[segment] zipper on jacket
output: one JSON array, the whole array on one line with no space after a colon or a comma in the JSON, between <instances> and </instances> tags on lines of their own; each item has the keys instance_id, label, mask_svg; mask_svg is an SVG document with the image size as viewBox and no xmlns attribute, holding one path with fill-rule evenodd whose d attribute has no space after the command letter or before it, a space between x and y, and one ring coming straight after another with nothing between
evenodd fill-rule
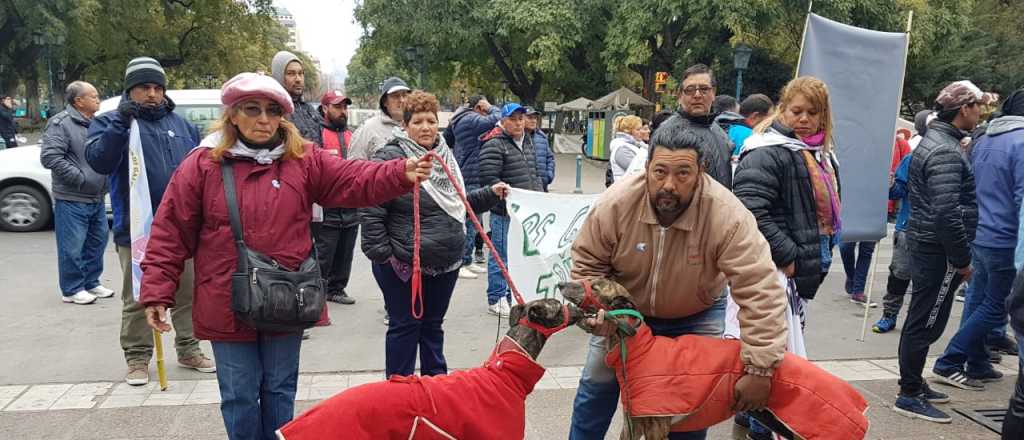
<instances>
[{"instance_id":1,"label":"zipper on jacket","mask_svg":"<svg viewBox=\"0 0 1024 440\"><path fill-rule=\"evenodd\" d=\"M659 226L660 229L654 268L651 280L651 315L655 315L656 311L657 284L660 273L660 267L662 259L664 247L665 236L667 228Z\"/></svg>"}]
</instances>

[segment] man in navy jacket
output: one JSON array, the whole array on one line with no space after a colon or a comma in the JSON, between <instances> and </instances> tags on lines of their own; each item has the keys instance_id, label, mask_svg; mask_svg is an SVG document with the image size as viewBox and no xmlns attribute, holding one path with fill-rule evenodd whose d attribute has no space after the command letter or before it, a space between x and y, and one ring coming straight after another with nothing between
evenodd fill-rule
<instances>
[{"instance_id":1,"label":"man in navy jacket","mask_svg":"<svg viewBox=\"0 0 1024 440\"><path fill-rule=\"evenodd\" d=\"M153 350L153 335L146 322L142 305L135 301L132 294L128 151L130 129L133 121L138 123L153 213L156 212L167 184L179 164L200 141L198 129L173 112L175 105L171 99L165 96L166 76L160 63L153 58L141 57L129 61L125 76L125 89L117 109L98 116L91 122L86 143L86 160L96 172L109 175L114 222L114 237L123 273L122 294L123 309L120 342L129 368L125 380L131 385L143 385L149 382L148 366ZM175 342L179 366L205 372L215 372L214 363L203 355L198 342L193 336L191 319L193 278L192 266L190 261L185 268L171 316L176 335Z\"/></svg>"}]
</instances>

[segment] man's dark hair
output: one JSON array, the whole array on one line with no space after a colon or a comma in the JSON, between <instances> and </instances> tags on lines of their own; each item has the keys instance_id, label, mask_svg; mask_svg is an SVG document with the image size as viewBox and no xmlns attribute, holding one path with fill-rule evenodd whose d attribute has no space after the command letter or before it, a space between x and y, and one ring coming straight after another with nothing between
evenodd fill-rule
<instances>
[{"instance_id":1,"label":"man's dark hair","mask_svg":"<svg viewBox=\"0 0 1024 440\"><path fill-rule=\"evenodd\" d=\"M712 69L706 65L701 63L693 65L684 70L680 79L680 88L682 87L682 83L689 77L694 75L703 74L708 74L710 78L711 86L716 88L717 83Z\"/></svg>"},{"instance_id":2,"label":"man's dark hair","mask_svg":"<svg viewBox=\"0 0 1024 440\"><path fill-rule=\"evenodd\" d=\"M772 101L768 96L761 94L753 94L744 99L740 106L740 114L745 117L749 117L755 113L767 114L774 105Z\"/></svg>"},{"instance_id":3,"label":"man's dark hair","mask_svg":"<svg viewBox=\"0 0 1024 440\"><path fill-rule=\"evenodd\" d=\"M695 151L697 155L698 163L703 165L703 158L704 142L701 137L678 120L667 123L654 132L650 140L650 150L648 158L648 163L654 156L655 150L659 148L675 151L687 149L691 149Z\"/></svg>"},{"instance_id":4,"label":"man's dark hair","mask_svg":"<svg viewBox=\"0 0 1024 440\"><path fill-rule=\"evenodd\" d=\"M486 98L482 95L474 95L470 97L469 97L467 102L468 106L468 108L473 109L474 109L481 100L485 99Z\"/></svg>"},{"instance_id":5,"label":"man's dark hair","mask_svg":"<svg viewBox=\"0 0 1024 440\"><path fill-rule=\"evenodd\" d=\"M936 119L952 124L956 117L959 113L962 107L958 107L953 109L946 110L942 110L941 106L937 105L933 108L935 108L936 114Z\"/></svg>"},{"instance_id":6,"label":"man's dark hair","mask_svg":"<svg viewBox=\"0 0 1024 440\"><path fill-rule=\"evenodd\" d=\"M731 112L736 110L738 106L738 103L736 99L729 95L717 95L712 104L712 114L720 114L726 112Z\"/></svg>"},{"instance_id":7,"label":"man's dark hair","mask_svg":"<svg viewBox=\"0 0 1024 440\"><path fill-rule=\"evenodd\" d=\"M650 126L652 133L656 130L667 120L674 115L674 112L670 110L663 110L656 113L652 118Z\"/></svg>"}]
</instances>

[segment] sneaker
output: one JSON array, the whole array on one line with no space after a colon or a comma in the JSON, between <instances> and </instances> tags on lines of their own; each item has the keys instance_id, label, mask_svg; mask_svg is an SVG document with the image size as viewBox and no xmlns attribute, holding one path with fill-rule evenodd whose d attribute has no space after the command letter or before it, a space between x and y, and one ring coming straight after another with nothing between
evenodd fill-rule
<instances>
[{"instance_id":1,"label":"sneaker","mask_svg":"<svg viewBox=\"0 0 1024 440\"><path fill-rule=\"evenodd\" d=\"M896 324L896 319L887 317L882 317L875 323L872 329L873 332L883 334L893 330Z\"/></svg>"},{"instance_id":2,"label":"sneaker","mask_svg":"<svg viewBox=\"0 0 1024 440\"><path fill-rule=\"evenodd\" d=\"M863 306L867 301L866 296L862 293L854 293L850 295L850 302ZM868 306L871 308L876 308L878 303L871 302Z\"/></svg>"},{"instance_id":3,"label":"sneaker","mask_svg":"<svg viewBox=\"0 0 1024 440\"><path fill-rule=\"evenodd\" d=\"M486 265L486 260L484 252L481 248L480 250L475 250L474 254L473 263L479 265Z\"/></svg>"},{"instance_id":4,"label":"sneaker","mask_svg":"<svg viewBox=\"0 0 1024 440\"><path fill-rule=\"evenodd\" d=\"M71 303L75 304L82 305L90 304L96 301L96 296L84 290L82 290L73 295L69 296L63 296L61 300L65 303Z\"/></svg>"},{"instance_id":5,"label":"sneaker","mask_svg":"<svg viewBox=\"0 0 1024 440\"><path fill-rule=\"evenodd\" d=\"M971 379L979 381L983 383L995 382L1001 380L1004 375L1000 372L994 369L991 369L986 372L979 374L966 374Z\"/></svg>"},{"instance_id":6,"label":"sneaker","mask_svg":"<svg viewBox=\"0 0 1024 440\"><path fill-rule=\"evenodd\" d=\"M148 365L130 365L127 373L125 377L125 382L132 386L140 386L148 384L149 380L149 376Z\"/></svg>"},{"instance_id":7,"label":"sneaker","mask_svg":"<svg viewBox=\"0 0 1024 440\"><path fill-rule=\"evenodd\" d=\"M894 411L911 418L918 418L929 421L939 423L951 423L952 419L949 415L939 410L922 397L899 396L893 407Z\"/></svg>"},{"instance_id":8,"label":"sneaker","mask_svg":"<svg viewBox=\"0 0 1024 440\"><path fill-rule=\"evenodd\" d=\"M996 340L991 344L986 344L991 351L1011 356L1018 356L1018 346L1016 342L1006 337L1003 337Z\"/></svg>"},{"instance_id":9,"label":"sneaker","mask_svg":"<svg viewBox=\"0 0 1024 440\"><path fill-rule=\"evenodd\" d=\"M505 317L509 316L510 312L510 307L506 301L498 301L497 303L493 304L488 307L488 311L490 314Z\"/></svg>"},{"instance_id":10,"label":"sneaker","mask_svg":"<svg viewBox=\"0 0 1024 440\"><path fill-rule=\"evenodd\" d=\"M995 351L989 350L987 350L987 353L990 363L996 364L1000 364L1002 360L1002 354L999 353Z\"/></svg>"},{"instance_id":11,"label":"sneaker","mask_svg":"<svg viewBox=\"0 0 1024 440\"><path fill-rule=\"evenodd\" d=\"M475 263L469 266L468 265L469 270L477 274L484 274L488 272L488 268L485 264L481 264Z\"/></svg>"},{"instance_id":12,"label":"sneaker","mask_svg":"<svg viewBox=\"0 0 1024 440\"><path fill-rule=\"evenodd\" d=\"M950 397L947 394L935 391L930 388L926 382L923 388L922 397L927 401L931 403L947 403L950 401Z\"/></svg>"},{"instance_id":13,"label":"sneaker","mask_svg":"<svg viewBox=\"0 0 1024 440\"><path fill-rule=\"evenodd\" d=\"M212 373L216 372L216 366L214 362L203 355L200 353L187 358L179 358L178 363L181 367L194 369L200 372L207 373Z\"/></svg>"},{"instance_id":14,"label":"sneaker","mask_svg":"<svg viewBox=\"0 0 1024 440\"><path fill-rule=\"evenodd\" d=\"M474 272L469 268L472 266L464 266L459 269L459 278L466 279L478 279L478 274Z\"/></svg>"},{"instance_id":15,"label":"sneaker","mask_svg":"<svg viewBox=\"0 0 1024 440\"><path fill-rule=\"evenodd\" d=\"M963 372L957 369L947 372L943 372L933 369L933 372L936 376L936 381L945 384L966 390L975 391L983 391L984 387L981 381L969 377Z\"/></svg>"},{"instance_id":16,"label":"sneaker","mask_svg":"<svg viewBox=\"0 0 1024 440\"><path fill-rule=\"evenodd\" d=\"M101 285L99 285L91 289L88 289L87 291L98 298L108 298L112 297L115 293L115 291L105 287Z\"/></svg>"},{"instance_id":17,"label":"sneaker","mask_svg":"<svg viewBox=\"0 0 1024 440\"><path fill-rule=\"evenodd\" d=\"M350 305L355 304L355 299L348 296L346 292L343 289L342 291L327 295L327 300L333 302L341 304Z\"/></svg>"}]
</instances>

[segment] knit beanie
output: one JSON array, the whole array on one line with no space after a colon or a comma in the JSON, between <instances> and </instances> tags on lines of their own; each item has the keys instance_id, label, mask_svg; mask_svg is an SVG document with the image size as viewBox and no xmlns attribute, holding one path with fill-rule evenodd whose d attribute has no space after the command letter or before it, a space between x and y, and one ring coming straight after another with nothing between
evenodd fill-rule
<instances>
[{"instance_id":1,"label":"knit beanie","mask_svg":"<svg viewBox=\"0 0 1024 440\"><path fill-rule=\"evenodd\" d=\"M128 64L125 73L125 90L130 90L136 86L141 84L150 83L157 84L166 89L166 76L162 67L158 61L149 57L139 57L131 60Z\"/></svg>"}]
</instances>

